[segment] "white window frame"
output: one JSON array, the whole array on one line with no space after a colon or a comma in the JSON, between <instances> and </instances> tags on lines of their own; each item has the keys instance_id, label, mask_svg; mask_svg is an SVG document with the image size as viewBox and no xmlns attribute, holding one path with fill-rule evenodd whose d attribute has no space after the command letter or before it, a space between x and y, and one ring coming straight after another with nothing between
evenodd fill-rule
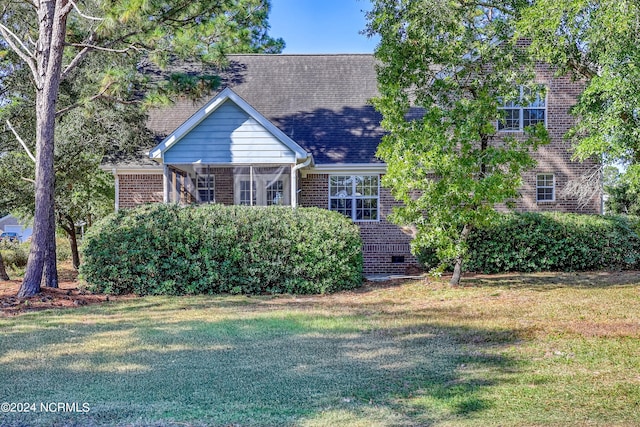
<instances>
[{"instance_id":1,"label":"white window frame","mask_svg":"<svg viewBox=\"0 0 640 427\"><path fill-rule=\"evenodd\" d=\"M198 199L198 203L215 203L215 198L216 194L215 189L215 175L212 171L210 166L203 167L195 167L195 189ZM210 200L206 200L204 201L200 199L200 190L208 191L213 193L213 198ZM204 187L200 187L200 177L206 177L207 183L208 185Z\"/></svg>"},{"instance_id":2,"label":"white window frame","mask_svg":"<svg viewBox=\"0 0 640 427\"><path fill-rule=\"evenodd\" d=\"M380 222L380 174L330 174L328 178L328 210L340 212L336 209L332 209L332 200L352 200L351 207L351 214L347 216L355 222ZM357 182L356 177L375 177L377 181L376 194L375 196L367 196L357 195L356 190ZM376 200L376 219L357 219L357 200ZM340 177L351 178L351 194L337 197L331 195L332 186L331 185L331 180L336 177Z\"/></svg>"},{"instance_id":3,"label":"white window frame","mask_svg":"<svg viewBox=\"0 0 640 427\"><path fill-rule=\"evenodd\" d=\"M268 206L266 196L267 190L266 186L267 182L267 178L258 174L236 174L234 177L234 205L241 205L241 182L251 182L250 189L255 195L255 203L249 204L252 206ZM283 201L278 205L285 206L291 206L290 197L291 190L290 189L291 184L290 175L286 174L282 174L276 181L283 181Z\"/></svg>"},{"instance_id":4,"label":"white window frame","mask_svg":"<svg viewBox=\"0 0 640 427\"><path fill-rule=\"evenodd\" d=\"M536 203L542 203L555 202L555 189L556 183L555 174L551 173L537 173L536 176ZM539 194L539 189L551 189L551 199L540 199ZM540 185L539 180L540 177L548 177L550 176L552 181L551 185ZM545 182L548 179L544 178Z\"/></svg>"},{"instance_id":5,"label":"white window frame","mask_svg":"<svg viewBox=\"0 0 640 427\"><path fill-rule=\"evenodd\" d=\"M518 111L518 128L513 127L511 128L501 127L503 122L501 119L496 122L496 129L500 132L523 132L524 128L524 112L527 110L543 110L544 118L543 122L546 129L547 126L548 109L547 94L545 90L544 98L537 96L533 104L526 105L522 105L522 102L525 96L525 87L521 86L519 89L519 96L518 101L510 101L511 105L505 104L499 107L499 110L506 111ZM543 106L536 105L538 102L542 102Z\"/></svg>"}]
</instances>

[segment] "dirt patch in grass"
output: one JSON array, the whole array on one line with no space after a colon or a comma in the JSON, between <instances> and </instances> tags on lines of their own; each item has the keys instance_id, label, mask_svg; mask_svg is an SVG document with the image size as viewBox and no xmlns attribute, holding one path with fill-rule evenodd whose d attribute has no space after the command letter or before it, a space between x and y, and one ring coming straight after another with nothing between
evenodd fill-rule
<instances>
[{"instance_id":1,"label":"dirt patch in grass","mask_svg":"<svg viewBox=\"0 0 640 427\"><path fill-rule=\"evenodd\" d=\"M20 298L16 297L21 284L21 280L0 281L0 316L11 316L26 312L37 311L49 309L79 307L91 304L98 304L119 299L133 298L133 296L112 296L100 294L93 294L83 289L77 279L77 272L68 265L64 264L59 267L59 288L42 287L40 293L32 297Z\"/></svg>"}]
</instances>

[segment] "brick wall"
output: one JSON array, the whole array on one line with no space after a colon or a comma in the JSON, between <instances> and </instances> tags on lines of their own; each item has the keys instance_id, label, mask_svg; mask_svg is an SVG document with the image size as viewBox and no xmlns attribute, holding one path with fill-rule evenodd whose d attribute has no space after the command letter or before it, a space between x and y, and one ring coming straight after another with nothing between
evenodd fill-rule
<instances>
[{"instance_id":1,"label":"brick wall","mask_svg":"<svg viewBox=\"0 0 640 427\"><path fill-rule=\"evenodd\" d=\"M234 205L234 186L233 169L229 168L212 168L211 173L215 175L215 202L227 205Z\"/></svg>"},{"instance_id":2,"label":"brick wall","mask_svg":"<svg viewBox=\"0 0 640 427\"><path fill-rule=\"evenodd\" d=\"M571 180L578 180L581 176L592 172L597 165L594 161L577 162L571 160L572 152L571 143L563 137L574 123L574 119L570 112L583 88L581 84L572 81L567 77L556 77L550 68L540 64L536 70L536 82L543 84L547 87L547 128L551 141L548 145L539 147L538 151L533 153L533 157L537 160L537 167L533 170L523 174L523 185L520 190L521 198L516 200L516 211L553 211L587 213L592 214L601 213L601 191L596 192L585 206L580 208L578 198L573 194L562 196L562 192ZM555 201L536 202L536 176L542 173L550 173L555 175ZM509 132L510 136L521 137L523 133ZM505 206L499 206L499 210L505 210Z\"/></svg>"},{"instance_id":3,"label":"brick wall","mask_svg":"<svg viewBox=\"0 0 640 427\"><path fill-rule=\"evenodd\" d=\"M119 178L119 198L118 202L120 208L131 208L141 204L159 202L163 201L163 174L122 174L118 176Z\"/></svg>"},{"instance_id":4,"label":"brick wall","mask_svg":"<svg viewBox=\"0 0 640 427\"><path fill-rule=\"evenodd\" d=\"M410 252L410 245L411 237L400 228L386 220L393 206L398 204L387 189L381 188L380 195L380 221L356 222L360 229L360 233L363 240L364 266L364 274L387 273L402 274L414 272L418 266L417 260ZM328 208L328 186L329 174L310 174L300 180L299 206L311 207ZM391 257L405 257L401 263L397 258L394 263Z\"/></svg>"}]
</instances>

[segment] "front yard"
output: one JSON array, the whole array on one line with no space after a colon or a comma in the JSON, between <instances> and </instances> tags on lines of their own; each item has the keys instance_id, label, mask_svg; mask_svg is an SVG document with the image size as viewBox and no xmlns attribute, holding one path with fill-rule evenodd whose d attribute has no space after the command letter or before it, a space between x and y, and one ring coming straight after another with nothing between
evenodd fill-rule
<instances>
[{"instance_id":1,"label":"front yard","mask_svg":"<svg viewBox=\"0 0 640 427\"><path fill-rule=\"evenodd\" d=\"M76 308L20 313L9 312L0 317L0 402L15 403L0 413L0 426L24 425L245 426L572 426L576 425L631 426L640 424L640 275L633 273L569 273L468 277L461 288L451 289L444 283L413 281L368 285L356 291L325 296L281 297L210 296L129 298ZM35 403L26 414L24 403Z\"/></svg>"}]
</instances>

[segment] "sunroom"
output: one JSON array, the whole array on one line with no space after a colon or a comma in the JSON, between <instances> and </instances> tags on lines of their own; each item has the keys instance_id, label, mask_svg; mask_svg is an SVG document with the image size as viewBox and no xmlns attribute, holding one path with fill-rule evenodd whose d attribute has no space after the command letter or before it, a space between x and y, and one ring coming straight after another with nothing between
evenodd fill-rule
<instances>
[{"instance_id":1,"label":"sunroom","mask_svg":"<svg viewBox=\"0 0 640 427\"><path fill-rule=\"evenodd\" d=\"M150 157L163 164L163 202L168 203L216 203L258 206L281 205L297 206L298 170L312 164L312 156L231 90L227 88L198 111L150 152Z\"/></svg>"}]
</instances>

